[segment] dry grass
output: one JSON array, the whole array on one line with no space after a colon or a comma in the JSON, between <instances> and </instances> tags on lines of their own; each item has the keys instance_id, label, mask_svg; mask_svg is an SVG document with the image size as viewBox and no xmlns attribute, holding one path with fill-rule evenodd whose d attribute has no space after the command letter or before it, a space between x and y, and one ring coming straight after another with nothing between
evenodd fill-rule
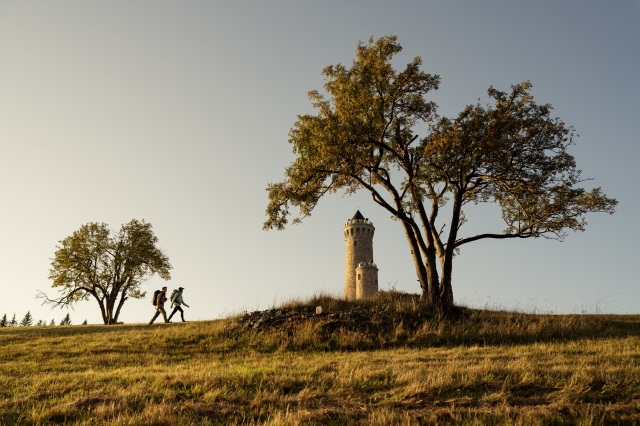
<instances>
[{"instance_id":1,"label":"dry grass","mask_svg":"<svg viewBox=\"0 0 640 426\"><path fill-rule=\"evenodd\" d=\"M316 318L297 325L294 334L275 329L257 333L234 326L234 319L148 327L141 325L110 326L33 327L0 329L0 424L122 424L126 425L279 424L570 424L587 425L640 423L640 316L539 315L463 310L455 320L439 318L417 304L412 296L385 292L367 306L393 314L367 324L346 324L337 330ZM335 311L349 306L344 302L322 298L307 302L311 305L322 304Z\"/></svg>"}]
</instances>

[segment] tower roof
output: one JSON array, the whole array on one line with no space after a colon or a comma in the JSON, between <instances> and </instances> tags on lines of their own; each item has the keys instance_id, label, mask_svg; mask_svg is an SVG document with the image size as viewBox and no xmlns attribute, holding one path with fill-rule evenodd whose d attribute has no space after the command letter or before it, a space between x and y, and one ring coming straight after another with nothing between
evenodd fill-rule
<instances>
[{"instance_id":1,"label":"tower roof","mask_svg":"<svg viewBox=\"0 0 640 426\"><path fill-rule=\"evenodd\" d=\"M353 217L352 219L362 219L364 220L365 218L358 209L357 211Z\"/></svg>"}]
</instances>

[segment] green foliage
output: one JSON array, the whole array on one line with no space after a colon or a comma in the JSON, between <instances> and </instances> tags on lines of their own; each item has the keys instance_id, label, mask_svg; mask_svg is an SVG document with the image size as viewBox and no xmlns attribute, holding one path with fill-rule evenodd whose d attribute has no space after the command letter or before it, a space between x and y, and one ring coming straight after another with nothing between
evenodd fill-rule
<instances>
[{"instance_id":1,"label":"green foliage","mask_svg":"<svg viewBox=\"0 0 640 426\"><path fill-rule=\"evenodd\" d=\"M574 130L559 119L551 117L552 106L535 104L530 93L532 85L529 81L512 86L511 93L502 92L490 87L487 94L493 99L494 105L483 106L479 104L467 106L455 119L442 118L431 128L432 132L420 145L425 152L425 169L429 169L428 181L449 185L449 190L438 192L435 201L445 205L445 194L449 192L461 198L461 206L469 202L496 202L502 207L502 217L507 226L503 234L478 236L483 238L518 237L542 237L564 239L568 230L583 231L586 223L582 217L589 212L613 213L617 202L606 197L598 187L590 191L575 186L584 182L573 158L566 149L574 143ZM474 237L454 241L456 247L481 238Z\"/></svg>"},{"instance_id":2,"label":"green foliage","mask_svg":"<svg viewBox=\"0 0 640 426\"><path fill-rule=\"evenodd\" d=\"M7 327L8 325L8 321L6 313L5 313L0 321L0 327Z\"/></svg>"},{"instance_id":3,"label":"green foliage","mask_svg":"<svg viewBox=\"0 0 640 426\"><path fill-rule=\"evenodd\" d=\"M551 105L537 105L530 94L531 83L513 85L509 94L489 87L488 94L495 104L491 106L469 105L454 120L435 116L436 105L426 99L426 95L439 87L440 77L420 71L421 60L418 56L400 72L395 71L390 61L402 49L394 35L358 44L352 67L328 66L323 71L328 99L315 90L308 93L317 115L300 115L288 135L296 158L285 171L285 180L268 185L269 201L264 229L284 229L293 207L300 211L293 221L294 225L309 216L323 195L341 190L349 194L362 190L370 191L374 201L401 223L412 254L423 299L444 310L454 306L451 282L453 258L464 244L483 239L532 238L542 237L563 240L569 230L584 231L586 223L584 216L590 212L614 213L617 201L608 197L598 188L587 190L579 186L585 181L566 148L574 144L574 129L558 119L551 117ZM498 203L507 227L502 233L489 233L460 237L460 228L468 221L462 208L470 202ZM439 213L447 203L451 204L451 215L442 227L435 225L444 218ZM413 131L420 122L429 126L422 140Z\"/></svg>"},{"instance_id":4,"label":"green foliage","mask_svg":"<svg viewBox=\"0 0 640 426\"><path fill-rule=\"evenodd\" d=\"M402 49L394 35L357 45L357 56L350 69L340 64L326 67L322 73L326 78L325 89L331 97L328 101L317 91L309 91L309 97L319 115L301 115L288 136L297 158L285 172L286 181L268 185L270 202L267 208L268 219L263 229L283 229L288 222L291 206L299 207L301 214L293 223L298 223L309 215L323 194L343 189L351 193L363 188L372 191L375 197L382 198L373 188L377 183L385 187L391 182L390 170L402 165L403 158L395 152L415 140L412 129L418 122L432 120L436 105L424 99L427 92L438 89L440 77L420 72L421 59L417 57L401 72L396 72L389 61Z\"/></svg>"},{"instance_id":5,"label":"green foliage","mask_svg":"<svg viewBox=\"0 0 640 426\"><path fill-rule=\"evenodd\" d=\"M60 242L52 262L49 277L53 282L52 287L59 289L60 298L50 299L42 291L39 296L47 303L62 307L93 298L97 300L100 307L104 324L115 324L125 301L131 298L142 298L147 294L141 290L141 285L156 274L166 280L170 279L171 265L167 256L156 246L158 239L153 233L151 223L135 220L121 226L119 232L111 231L107 224L89 223L84 225L70 236Z\"/></svg>"},{"instance_id":6,"label":"green foliage","mask_svg":"<svg viewBox=\"0 0 640 426\"><path fill-rule=\"evenodd\" d=\"M20 322L20 326L32 326L33 324L33 318L30 312L31 311L28 311Z\"/></svg>"},{"instance_id":7,"label":"green foliage","mask_svg":"<svg viewBox=\"0 0 640 426\"><path fill-rule=\"evenodd\" d=\"M17 323L15 312L11 320L8 324L9 327L14 327L18 325L18 321Z\"/></svg>"},{"instance_id":8,"label":"green foliage","mask_svg":"<svg viewBox=\"0 0 640 426\"><path fill-rule=\"evenodd\" d=\"M68 312L66 315L61 321L59 325L62 326L68 325L72 325L72 321L71 320L70 315Z\"/></svg>"},{"instance_id":9,"label":"green foliage","mask_svg":"<svg viewBox=\"0 0 640 426\"><path fill-rule=\"evenodd\" d=\"M55 325L55 321L56 320L52 319L49 324L49 326L55 326L56 324Z\"/></svg>"}]
</instances>

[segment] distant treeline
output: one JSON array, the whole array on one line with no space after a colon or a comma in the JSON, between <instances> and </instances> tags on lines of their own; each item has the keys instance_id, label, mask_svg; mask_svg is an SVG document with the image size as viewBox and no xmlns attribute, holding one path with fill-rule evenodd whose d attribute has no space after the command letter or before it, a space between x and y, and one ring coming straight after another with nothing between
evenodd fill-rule
<instances>
[{"instance_id":1,"label":"distant treeline","mask_svg":"<svg viewBox=\"0 0 640 426\"><path fill-rule=\"evenodd\" d=\"M72 325L72 321L68 313L57 325L53 318L48 324L46 320L38 320L34 325L34 320L32 315L29 310L22 319L19 323L16 318L15 312L11 320L8 319L6 312L0 320L0 327L30 326L54 326L58 325L62 326L67 325ZM82 325L88 324L86 318Z\"/></svg>"}]
</instances>

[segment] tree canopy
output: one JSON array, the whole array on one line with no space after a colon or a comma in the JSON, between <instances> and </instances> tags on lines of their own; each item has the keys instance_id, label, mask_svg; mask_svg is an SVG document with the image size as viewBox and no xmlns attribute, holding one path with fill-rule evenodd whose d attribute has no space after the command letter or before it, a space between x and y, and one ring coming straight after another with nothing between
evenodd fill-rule
<instances>
[{"instance_id":1,"label":"tree canopy","mask_svg":"<svg viewBox=\"0 0 640 426\"><path fill-rule=\"evenodd\" d=\"M323 69L328 99L317 91L308 92L317 115L300 115L288 135L296 158L285 171L285 180L267 185L269 201L264 229L284 229L293 206L301 213L292 220L296 223L309 216L323 195L341 190L349 194L361 190L369 191L374 201L401 223L412 254L424 301L446 310L454 304L451 283L453 257L462 245L487 238L499 239L544 237L563 240L569 230L583 231L587 212L614 212L617 200L606 197L598 187L589 191L579 186L584 180L567 148L574 144L575 132L560 119L551 117L552 106L534 102L530 82L513 85L508 93L490 87L488 93L493 105L470 104L455 118L437 117L435 104L426 98L429 92L438 89L441 77L421 72L421 58L416 57L399 73L392 67L391 60L402 49L394 35L358 44L351 68L339 64ZM470 202L499 204L506 227L502 232L490 232L461 237L459 230L467 220L462 208ZM425 122L427 130L422 139L415 133L415 127ZM439 228L445 207L449 208L447 221Z\"/></svg>"},{"instance_id":2,"label":"tree canopy","mask_svg":"<svg viewBox=\"0 0 640 426\"><path fill-rule=\"evenodd\" d=\"M116 324L123 305L129 298L143 298L146 294L140 286L156 274L166 280L170 279L170 271L172 267L167 256L156 246L158 239L153 232L150 222L134 220L121 226L119 231L111 231L106 223L90 223L83 225L70 236L61 241L52 260L49 277L53 282L52 287L58 289L60 297L51 299L41 292L38 297L44 298L44 303L62 307L69 306L84 300L95 299L99 305L104 324Z\"/></svg>"}]
</instances>

